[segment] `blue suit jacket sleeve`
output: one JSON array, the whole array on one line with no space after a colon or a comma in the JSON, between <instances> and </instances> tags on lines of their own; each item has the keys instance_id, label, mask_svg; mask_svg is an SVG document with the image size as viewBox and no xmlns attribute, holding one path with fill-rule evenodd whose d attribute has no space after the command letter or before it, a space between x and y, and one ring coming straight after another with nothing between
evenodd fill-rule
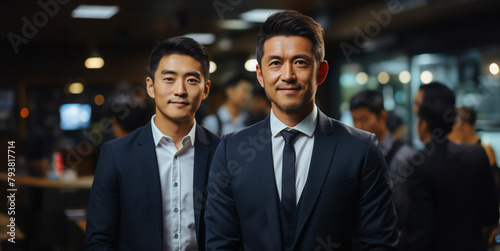
<instances>
[{"instance_id":1,"label":"blue suit jacket sleeve","mask_svg":"<svg viewBox=\"0 0 500 251\"><path fill-rule=\"evenodd\" d=\"M230 167L228 168L226 157L226 136L223 136L214 156L210 170L207 188L208 194L205 216L206 230L206 250L241 250L241 234L237 210L231 187L230 179L232 174Z\"/></svg>"},{"instance_id":2,"label":"blue suit jacket sleeve","mask_svg":"<svg viewBox=\"0 0 500 251\"><path fill-rule=\"evenodd\" d=\"M91 191L87 213L86 240L85 250L112 250L116 249L118 233L119 215L120 206L119 190L113 153L110 145L106 143L102 145L101 152L97 166Z\"/></svg>"},{"instance_id":3,"label":"blue suit jacket sleeve","mask_svg":"<svg viewBox=\"0 0 500 251\"><path fill-rule=\"evenodd\" d=\"M392 194L390 188L392 188L392 182L388 174L388 169L382 153L378 147L378 143L373 133L369 139L363 168L361 174L359 206L358 207L358 219L356 229L354 236L357 250L393 250L397 247L398 240L395 211L392 201Z\"/></svg>"}]
</instances>

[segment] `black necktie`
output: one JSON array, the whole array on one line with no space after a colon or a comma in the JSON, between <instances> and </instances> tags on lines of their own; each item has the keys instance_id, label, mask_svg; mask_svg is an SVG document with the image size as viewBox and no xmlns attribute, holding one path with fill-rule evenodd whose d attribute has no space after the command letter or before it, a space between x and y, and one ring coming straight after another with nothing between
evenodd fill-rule
<instances>
[{"instance_id":1,"label":"black necktie","mask_svg":"<svg viewBox=\"0 0 500 251\"><path fill-rule=\"evenodd\" d=\"M293 144L296 138L301 132L295 131L288 131L284 130L280 132L285 141L285 145L283 151L282 181L281 204L288 222L289 221L295 209L296 205L296 198L295 175L295 152Z\"/></svg>"}]
</instances>

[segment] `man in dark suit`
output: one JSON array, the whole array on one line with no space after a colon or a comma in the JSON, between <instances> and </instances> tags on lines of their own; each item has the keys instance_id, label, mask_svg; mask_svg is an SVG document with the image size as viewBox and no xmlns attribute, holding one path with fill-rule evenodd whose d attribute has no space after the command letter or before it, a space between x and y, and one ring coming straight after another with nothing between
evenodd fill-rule
<instances>
[{"instance_id":1,"label":"man in dark suit","mask_svg":"<svg viewBox=\"0 0 500 251\"><path fill-rule=\"evenodd\" d=\"M433 83L421 86L415 98L414 112L418 115L417 129L420 140L425 144L424 149L418 153L412 161L414 165L414 173L408 178L409 194L409 212L402 238L403 250L487 250L482 243L482 227L497 224L499 215L497 198L492 174L486 153L480 145L457 145L449 141L446 136L451 131L455 118L455 96L449 88L439 83Z\"/></svg>"},{"instance_id":2,"label":"man in dark suit","mask_svg":"<svg viewBox=\"0 0 500 251\"><path fill-rule=\"evenodd\" d=\"M398 240L395 212L391 199L390 180L386 180L387 165L377 143L375 135L346 126L322 113L315 105L316 87L323 82L328 72L328 65L324 58L323 28L311 18L294 11L283 11L271 15L264 24L258 36L256 53L258 62L257 78L272 103L272 113L263 121L243 130L224 136L215 154L209 177L207 206L205 216L206 226L207 250L343 250L361 249L395 250Z\"/></svg>"},{"instance_id":3,"label":"man in dark suit","mask_svg":"<svg viewBox=\"0 0 500 251\"><path fill-rule=\"evenodd\" d=\"M220 139L196 123L194 116L202 100L206 98L209 92L209 59L205 48L190 38L174 37L164 41L155 48L150 58L150 74L146 81L148 95L155 99L156 113L149 123L126 136L103 144L91 192L87 214L86 250L203 250L205 239L204 211L206 199L206 185L210 163Z\"/></svg>"}]
</instances>

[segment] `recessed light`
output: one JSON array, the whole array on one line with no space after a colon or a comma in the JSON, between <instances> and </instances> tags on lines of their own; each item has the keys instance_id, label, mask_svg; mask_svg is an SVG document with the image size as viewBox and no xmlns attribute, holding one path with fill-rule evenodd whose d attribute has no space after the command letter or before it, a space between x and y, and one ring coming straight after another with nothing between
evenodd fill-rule
<instances>
[{"instance_id":1,"label":"recessed light","mask_svg":"<svg viewBox=\"0 0 500 251\"><path fill-rule=\"evenodd\" d=\"M108 19L115 15L119 10L119 6L109 5L80 5L72 11L72 17L75 18L101 19Z\"/></svg>"},{"instance_id":2,"label":"recessed light","mask_svg":"<svg viewBox=\"0 0 500 251\"><path fill-rule=\"evenodd\" d=\"M188 33L190 34L186 34L183 36L188 37L193 39L196 41L201 44L211 44L215 42L216 37L214 34L210 33Z\"/></svg>"},{"instance_id":3,"label":"recessed light","mask_svg":"<svg viewBox=\"0 0 500 251\"><path fill-rule=\"evenodd\" d=\"M272 14L282 10L274 9L254 9L240 14L240 18L246 21L251 22L261 22L259 23L265 22L268 17Z\"/></svg>"},{"instance_id":4,"label":"recessed light","mask_svg":"<svg viewBox=\"0 0 500 251\"><path fill-rule=\"evenodd\" d=\"M219 28L229 30L241 30L248 29L252 27L252 24L246 21L239 19L233 19L229 20L226 20L220 21L219 25Z\"/></svg>"}]
</instances>

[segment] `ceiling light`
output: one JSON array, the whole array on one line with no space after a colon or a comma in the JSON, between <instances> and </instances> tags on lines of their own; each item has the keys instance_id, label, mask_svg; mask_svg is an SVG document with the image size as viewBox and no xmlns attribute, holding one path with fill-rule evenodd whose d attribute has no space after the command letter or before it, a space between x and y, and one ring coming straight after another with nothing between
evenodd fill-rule
<instances>
[{"instance_id":1,"label":"ceiling light","mask_svg":"<svg viewBox=\"0 0 500 251\"><path fill-rule=\"evenodd\" d=\"M209 68L209 72L212 73L216 71L217 67L216 63L212 61L210 61Z\"/></svg>"},{"instance_id":2,"label":"ceiling light","mask_svg":"<svg viewBox=\"0 0 500 251\"><path fill-rule=\"evenodd\" d=\"M98 69L102 68L104 64L104 60L100 57L90 57L86 59L85 63L85 67L89 69Z\"/></svg>"},{"instance_id":3,"label":"ceiling light","mask_svg":"<svg viewBox=\"0 0 500 251\"><path fill-rule=\"evenodd\" d=\"M70 84L68 88L69 92L69 93L74 94L79 94L83 92L84 88L83 84L79 82L75 82L71 84Z\"/></svg>"},{"instance_id":4,"label":"ceiling light","mask_svg":"<svg viewBox=\"0 0 500 251\"><path fill-rule=\"evenodd\" d=\"M186 34L183 36L188 37L193 39L196 41L201 44L211 44L215 42L216 37L214 34L210 33L188 33L190 34Z\"/></svg>"},{"instance_id":5,"label":"ceiling light","mask_svg":"<svg viewBox=\"0 0 500 251\"><path fill-rule=\"evenodd\" d=\"M380 72L377 77L378 81L382 84L386 84L388 83L390 79L390 75L386 72Z\"/></svg>"},{"instance_id":6,"label":"ceiling light","mask_svg":"<svg viewBox=\"0 0 500 251\"><path fill-rule=\"evenodd\" d=\"M423 71L420 76L420 78L422 82L422 83L427 84L431 83L433 79L433 74L429 71Z\"/></svg>"},{"instance_id":7,"label":"ceiling light","mask_svg":"<svg viewBox=\"0 0 500 251\"><path fill-rule=\"evenodd\" d=\"M119 6L109 5L80 5L72 11L72 17L75 18L79 18L100 19L108 19L115 15L119 10Z\"/></svg>"},{"instance_id":8,"label":"ceiling light","mask_svg":"<svg viewBox=\"0 0 500 251\"><path fill-rule=\"evenodd\" d=\"M256 59L250 59L246 61L244 66L247 71L251 72L255 72L256 70L256 66L258 63Z\"/></svg>"},{"instance_id":9,"label":"ceiling light","mask_svg":"<svg viewBox=\"0 0 500 251\"><path fill-rule=\"evenodd\" d=\"M259 23L265 22L268 17L272 14L282 10L274 9L254 9L240 14L240 18L246 21L251 22L261 22Z\"/></svg>"},{"instance_id":10,"label":"ceiling light","mask_svg":"<svg viewBox=\"0 0 500 251\"><path fill-rule=\"evenodd\" d=\"M368 75L364 72L360 72L356 74L356 80L358 84L363 85L367 83L368 79Z\"/></svg>"},{"instance_id":11,"label":"ceiling light","mask_svg":"<svg viewBox=\"0 0 500 251\"><path fill-rule=\"evenodd\" d=\"M493 63L491 64L490 64L489 68L490 72L494 75L498 74L500 70L498 64L494 63Z\"/></svg>"},{"instance_id":12,"label":"ceiling light","mask_svg":"<svg viewBox=\"0 0 500 251\"><path fill-rule=\"evenodd\" d=\"M234 19L230 20L224 20L220 22L218 26L222 29L233 30L241 30L248 29L252 27L252 24L246 21L238 19Z\"/></svg>"},{"instance_id":13,"label":"ceiling light","mask_svg":"<svg viewBox=\"0 0 500 251\"><path fill-rule=\"evenodd\" d=\"M409 72L407 71L404 71L400 72L400 73L398 77L400 82L404 84L406 84L410 82L411 78L411 76Z\"/></svg>"}]
</instances>

